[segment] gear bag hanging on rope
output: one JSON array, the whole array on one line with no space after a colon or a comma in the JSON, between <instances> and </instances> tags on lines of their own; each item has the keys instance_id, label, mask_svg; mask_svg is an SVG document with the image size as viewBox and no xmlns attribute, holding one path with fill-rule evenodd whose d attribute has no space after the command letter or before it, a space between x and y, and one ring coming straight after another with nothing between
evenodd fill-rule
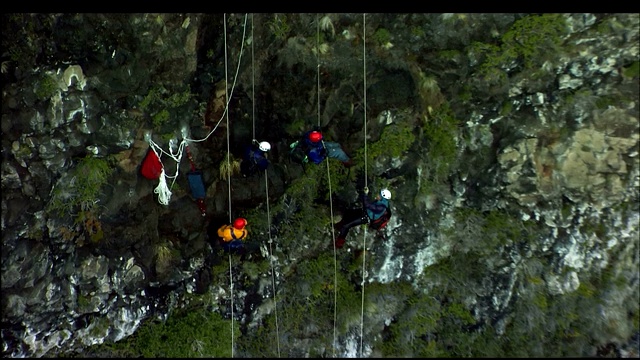
<instances>
[{"instance_id":1,"label":"gear bag hanging on rope","mask_svg":"<svg viewBox=\"0 0 640 360\"><path fill-rule=\"evenodd\" d=\"M155 180L159 178L161 174L163 169L163 165L154 149L150 147L147 152L143 160L140 171L142 175L146 178L151 180Z\"/></svg>"},{"instance_id":2,"label":"gear bag hanging on rope","mask_svg":"<svg viewBox=\"0 0 640 360\"><path fill-rule=\"evenodd\" d=\"M201 212L202 216L206 216L206 205L204 204L204 200L206 195L205 188L201 171L196 170L194 162L190 151L188 146L186 146L187 155L190 161L191 169L188 173L187 176L192 195L196 200L198 206Z\"/></svg>"}]
</instances>

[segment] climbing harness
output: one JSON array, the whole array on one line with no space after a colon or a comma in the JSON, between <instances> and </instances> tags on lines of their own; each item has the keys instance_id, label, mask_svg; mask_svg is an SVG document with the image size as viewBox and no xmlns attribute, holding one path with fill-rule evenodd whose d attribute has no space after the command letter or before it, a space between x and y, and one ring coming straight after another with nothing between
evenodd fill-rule
<instances>
[{"instance_id":1,"label":"climbing harness","mask_svg":"<svg viewBox=\"0 0 640 360\"><path fill-rule=\"evenodd\" d=\"M380 230L384 228L387 224L390 219L392 214L389 206L387 206L385 210L385 211L380 218L373 220L372 219L369 223L369 228L376 230Z\"/></svg>"}]
</instances>

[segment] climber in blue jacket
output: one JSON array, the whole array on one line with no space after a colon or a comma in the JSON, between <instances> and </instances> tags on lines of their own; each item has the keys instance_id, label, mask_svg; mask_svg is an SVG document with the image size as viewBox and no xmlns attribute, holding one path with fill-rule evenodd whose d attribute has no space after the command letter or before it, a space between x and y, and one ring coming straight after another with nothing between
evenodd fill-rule
<instances>
[{"instance_id":1,"label":"climber in blue jacket","mask_svg":"<svg viewBox=\"0 0 640 360\"><path fill-rule=\"evenodd\" d=\"M265 141L259 142L254 139L251 144L245 147L240 168L241 172L244 177L251 176L259 171L262 172L268 168L269 164L266 154L271 148L271 144Z\"/></svg>"}]
</instances>

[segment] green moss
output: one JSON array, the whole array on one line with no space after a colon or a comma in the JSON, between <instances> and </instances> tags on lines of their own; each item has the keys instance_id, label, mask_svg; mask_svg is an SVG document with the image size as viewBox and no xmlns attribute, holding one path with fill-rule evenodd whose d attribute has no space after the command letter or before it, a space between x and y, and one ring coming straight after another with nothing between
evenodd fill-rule
<instances>
[{"instance_id":1,"label":"green moss","mask_svg":"<svg viewBox=\"0 0 640 360\"><path fill-rule=\"evenodd\" d=\"M423 28L420 26L412 26L410 32L411 30L411 34L416 37L423 37L425 36L425 32Z\"/></svg>"},{"instance_id":2,"label":"green moss","mask_svg":"<svg viewBox=\"0 0 640 360\"><path fill-rule=\"evenodd\" d=\"M86 309L90 304L90 298L82 294L79 294L77 298L77 303L79 308L84 309Z\"/></svg>"},{"instance_id":3,"label":"green moss","mask_svg":"<svg viewBox=\"0 0 640 360\"><path fill-rule=\"evenodd\" d=\"M471 100L472 98L472 93L469 86L467 85L465 85L465 86L458 96L460 100L464 101L462 102L467 102Z\"/></svg>"},{"instance_id":4,"label":"green moss","mask_svg":"<svg viewBox=\"0 0 640 360\"><path fill-rule=\"evenodd\" d=\"M596 290L592 284L582 282L578 288L577 291L578 294L583 297L592 297L596 294Z\"/></svg>"},{"instance_id":5,"label":"green moss","mask_svg":"<svg viewBox=\"0 0 640 360\"><path fill-rule=\"evenodd\" d=\"M34 91L37 97L41 100L45 100L51 98L58 90L57 80L53 76L46 73L42 73L36 82L36 86Z\"/></svg>"},{"instance_id":6,"label":"green moss","mask_svg":"<svg viewBox=\"0 0 640 360\"><path fill-rule=\"evenodd\" d=\"M568 31L563 14L543 14L541 15L530 15L518 20L511 26L510 30L502 36L502 43L501 50L503 56L511 52L524 60L525 67L530 68L534 68L541 64L540 60L548 57L547 53L556 53L558 45L562 43L562 38Z\"/></svg>"},{"instance_id":7,"label":"green moss","mask_svg":"<svg viewBox=\"0 0 640 360\"><path fill-rule=\"evenodd\" d=\"M443 180L448 176L451 169L455 167L457 152L457 144L458 124L460 121L455 118L448 104L447 103L433 112L432 116L423 124L424 134L426 139L428 151L426 158L431 162L431 171L429 175L433 181L438 182Z\"/></svg>"},{"instance_id":8,"label":"green moss","mask_svg":"<svg viewBox=\"0 0 640 360\"><path fill-rule=\"evenodd\" d=\"M109 328L110 326L110 322L108 318L106 317L95 317L93 323L92 321L90 335L94 337L105 337L108 333Z\"/></svg>"},{"instance_id":9,"label":"green moss","mask_svg":"<svg viewBox=\"0 0 640 360\"><path fill-rule=\"evenodd\" d=\"M374 143L369 143L367 146L367 153L368 161L372 163L381 158L399 158L405 155L415 140L415 136L413 132L413 124L406 122L401 123L396 123L386 126L383 130L379 140ZM363 159L364 151L363 149L362 153L358 152L357 156L362 157Z\"/></svg>"},{"instance_id":10,"label":"green moss","mask_svg":"<svg viewBox=\"0 0 640 360\"><path fill-rule=\"evenodd\" d=\"M547 308L549 306L547 297L545 293L541 291L540 291L538 292L537 292L533 300L533 304L539 308L543 310Z\"/></svg>"},{"instance_id":11,"label":"green moss","mask_svg":"<svg viewBox=\"0 0 640 360\"><path fill-rule=\"evenodd\" d=\"M542 285L544 284L544 280L541 277L537 276L530 276L532 277L527 277L527 282L533 285Z\"/></svg>"},{"instance_id":12,"label":"green moss","mask_svg":"<svg viewBox=\"0 0 640 360\"><path fill-rule=\"evenodd\" d=\"M535 71L539 76L544 76L545 72L540 72L540 67L544 61L558 53L559 46L562 42L562 37L568 32L563 15L559 14L528 15L516 21L502 37L499 45L486 43L474 42L469 46L468 51L478 59L479 63L476 73L483 81L495 87L500 88L507 84L508 78L503 69L512 64L515 60L521 60L526 70L530 72L530 78Z\"/></svg>"},{"instance_id":13,"label":"green moss","mask_svg":"<svg viewBox=\"0 0 640 360\"><path fill-rule=\"evenodd\" d=\"M372 37L372 40L378 45L384 45L390 42L391 40L391 35L389 31L387 29L383 28L378 28L375 32Z\"/></svg>"},{"instance_id":14,"label":"green moss","mask_svg":"<svg viewBox=\"0 0 640 360\"><path fill-rule=\"evenodd\" d=\"M595 104L598 109L606 109L611 106L615 106L615 105L619 99L613 96L606 96L602 95L604 96L598 96Z\"/></svg>"},{"instance_id":15,"label":"green moss","mask_svg":"<svg viewBox=\"0 0 640 360\"><path fill-rule=\"evenodd\" d=\"M461 56L461 55L460 51L456 50L442 50L437 53L440 58L448 61L455 60Z\"/></svg>"},{"instance_id":16,"label":"green moss","mask_svg":"<svg viewBox=\"0 0 640 360\"><path fill-rule=\"evenodd\" d=\"M166 109L164 109L159 112L155 114L152 116L153 124L156 128L157 128L163 125L168 121L170 117L170 112Z\"/></svg>"},{"instance_id":17,"label":"green moss","mask_svg":"<svg viewBox=\"0 0 640 360\"><path fill-rule=\"evenodd\" d=\"M469 325L475 323L475 320L468 309L462 304L454 302L445 308L445 316L451 316L461 321L465 325Z\"/></svg>"},{"instance_id":18,"label":"green moss","mask_svg":"<svg viewBox=\"0 0 640 360\"><path fill-rule=\"evenodd\" d=\"M169 123L172 118L179 118L181 113L186 112L186 107L192 100L193 96L188 89L186 90L171 91L161 85L157 85L150 89L146 96L139 104L140 109L149 115L152 120L153 126L157 129Z\"/></svg>"},{"instance_id":19,"label":"green moss","mask_svg":"<svg viewBox=\"0 0 640 360\"><path fill-rule=\"evenodd\" d=\"M640 62L638 61L635 62L628 66L623 68L622 72L623 76L630 78L635 78L640 76Z\"/></svg>"},{"instance_id":20,"label":"green moss","mask_svg":"<svg viewBox=\"0 0 640 360\"><path fill-rule=\"evenodd\" d=\"M504 101L501 108L500 113L501 116L507 116L512 113L513 108L513 104L511 101L507 100L508 101Z\"/></svg>"},{"instance_id":21,"label":"green moss","mask_svg":"<svg viewBox=\"0 0 640 360\"><path fill-rule=\"evenodd\" d=\"M167 100L167 106L171 108L177 108L182 106L188 103L192 98L192 94L188 91L182 91L184 92L175 93L171 94Z\"/></svg>"},{"instance_id":22,"label":"green moss","mask_svg":"<svg viewBox=\"0 0 640 360\"><path fill-rule=\"evenodd\" d=\"M18 159L26 158L30 158L32 154L33 153L31 148L29 146L22 144L21 143L19 148L15 153L15 157Z\"/></svg>"}]
</instances>

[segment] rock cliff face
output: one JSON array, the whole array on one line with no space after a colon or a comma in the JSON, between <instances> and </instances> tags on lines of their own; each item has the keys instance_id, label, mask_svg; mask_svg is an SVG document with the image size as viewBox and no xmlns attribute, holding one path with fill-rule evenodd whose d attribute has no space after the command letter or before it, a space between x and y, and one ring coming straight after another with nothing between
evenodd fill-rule
<instances>
[{"instance_id":1,"label":"rock cliff face","mask_svg":"<svg viewBox=\"0 0 640 360\"><path fill-rule=\"evenodd\" d=\"M106 355L92 344L122 344L154 320L168 320L180 309L218 314L228 330L218 330L217 338L188 335L188 350L127 350L126 356L494 356L638 356L639 238L640 163L639 159L639 14L257 14L3 14L2 201L2 356L37 357L65 354ZM333 248L334 224L357 204L362 187L391 189L393 218L381 232L361 227L351 229L344 249ZM325 140L340 143L355 165L348 168L332 157L319 165L292 162L289 145L314 126L322 130ZM248 254L227 256L217 243L216 229L239 215L249 219ZM238 173L242 150L253 139L271 142L270 167L265 173L246 178ZM139 169L150 148L158 153L165 171L158 181L144 178ZM188 177L196 169L206 189L203 214L193 196Z\"/></svg>"}]
</instances>

